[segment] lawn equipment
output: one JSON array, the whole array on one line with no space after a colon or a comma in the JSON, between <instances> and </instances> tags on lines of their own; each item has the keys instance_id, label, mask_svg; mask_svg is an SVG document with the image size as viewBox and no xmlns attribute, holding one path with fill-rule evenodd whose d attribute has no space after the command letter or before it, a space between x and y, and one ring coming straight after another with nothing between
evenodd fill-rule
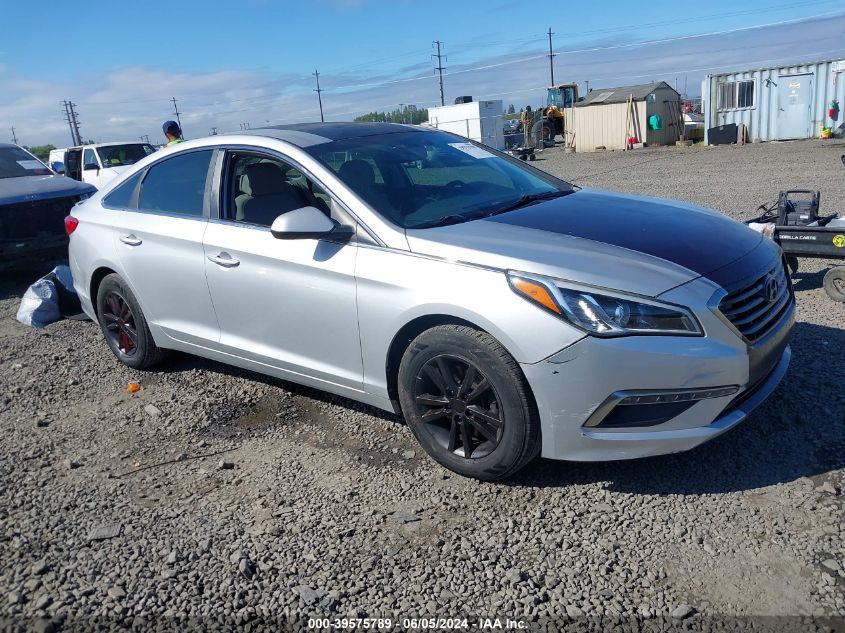
<instances>
[{"instance_id":1,"label":"lawn equipment","mask_svg":"<svg viewBox=\"0 0 845 633\"><path fill-rule=\"evenodd\" d=\"M762 205L757 209L764 213L745 223L775 240L782 248L792 274L798 271L800 258L836 259L845 260L845 219L837 214L819 216L820 196L819 191L803 190L780 191L778 200L770 206ZM830 268L824 276L823 285L829 297L837 301L845 302L845 265L837 265ZM845 154L840 158L845 166Z\"/></svg>"}]
</instances>

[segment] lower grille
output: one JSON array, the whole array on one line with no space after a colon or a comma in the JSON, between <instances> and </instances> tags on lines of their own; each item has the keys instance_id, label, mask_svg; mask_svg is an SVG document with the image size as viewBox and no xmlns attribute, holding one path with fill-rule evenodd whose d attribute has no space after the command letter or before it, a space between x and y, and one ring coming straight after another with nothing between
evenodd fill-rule
<instances>
[{"instance_id":1,"label":"lower grille","mask_svg":"<svg viewBox=\"0 0 845 633\"><path fill-rule=\"evenodd\" d=\"M78 196L73 196L1 206L0 210L0 239L9 240L26 240L44 236L63 235L65 231L64 226L64 219L78 200Z\"/></svg>"},{"instance_id":2,"label":"lower grille","mask_svg":"<svg viewBox=\"0 0 845 633\"><path fill-rule=\"evenodd\" d=\"M791 284L783 262L779 262L751 283L729 293L720 301L719 310L749 342L753 343L765 336L789 308L793 300Z\"/></svg>"}]
</instances>

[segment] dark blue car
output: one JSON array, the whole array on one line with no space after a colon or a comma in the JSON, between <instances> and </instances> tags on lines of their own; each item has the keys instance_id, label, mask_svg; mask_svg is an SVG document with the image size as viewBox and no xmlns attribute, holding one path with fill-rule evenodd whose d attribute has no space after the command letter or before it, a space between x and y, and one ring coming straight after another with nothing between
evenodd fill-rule
<instances>
[{"instance_id":1,"label":"dark blue car","mask_svg":"<svg viewBox=\"0 0 845 633\"><path fill-rule=\"evenodd\" d=\"M0 270L51 262L56 259L65 259L67 255L67 236L64 229L64 218L78 201L87 197L97 190L91 185L79 182L56 174L28 152L16 145L0 143Z\"/></svg>"}]
</instances>

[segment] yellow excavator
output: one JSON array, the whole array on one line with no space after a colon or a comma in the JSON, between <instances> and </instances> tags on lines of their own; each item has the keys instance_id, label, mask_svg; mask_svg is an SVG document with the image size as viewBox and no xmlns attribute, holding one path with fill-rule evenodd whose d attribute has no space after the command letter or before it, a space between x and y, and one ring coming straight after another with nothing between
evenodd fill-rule
<instances>
[{"instance_id":1,"label":"yellow excavator","mask_svg":"<svg viewBox=\"0 0 845 633\"><path fill-rule=\"evenodd\" d=\"M565 119L565 110L574 107L579 100L578 85L574 83L552 86L547 89L547 103L544 109L542 118L536 122L532 133L536 134L542 132L542 140L553 140L556 135L564 136L566 130Z\"/></svg>"}]
</instances>

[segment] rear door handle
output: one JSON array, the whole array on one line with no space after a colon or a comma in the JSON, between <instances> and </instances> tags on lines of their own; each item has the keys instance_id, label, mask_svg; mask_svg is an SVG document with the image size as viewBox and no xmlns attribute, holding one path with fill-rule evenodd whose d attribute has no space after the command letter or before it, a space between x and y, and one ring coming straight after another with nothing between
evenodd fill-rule
<instances>
[{"instance_id":1,"label":"rear door handle","mask_svg":"<svg viewBox=\"0 0 845 633\"><path fill-rule=\"evenodd\" d=\"M137 246L142 244L142 240L138 238L133 234L128 234L130 235L120 236L120 241L130 246Z\"/></svg>"},{"instance_id":2,"label":"rear door handle","mask_svg":"<svg viewBox=\"0 0 845 633\"><path fill-rule=\"evenodd\" d=\"M232 257L227 252L222 252L215 255L209 255L208 258L210 261L221 266L229 268L236 267L240 264L239 260Z\"/></svg>"}]
</instances>

